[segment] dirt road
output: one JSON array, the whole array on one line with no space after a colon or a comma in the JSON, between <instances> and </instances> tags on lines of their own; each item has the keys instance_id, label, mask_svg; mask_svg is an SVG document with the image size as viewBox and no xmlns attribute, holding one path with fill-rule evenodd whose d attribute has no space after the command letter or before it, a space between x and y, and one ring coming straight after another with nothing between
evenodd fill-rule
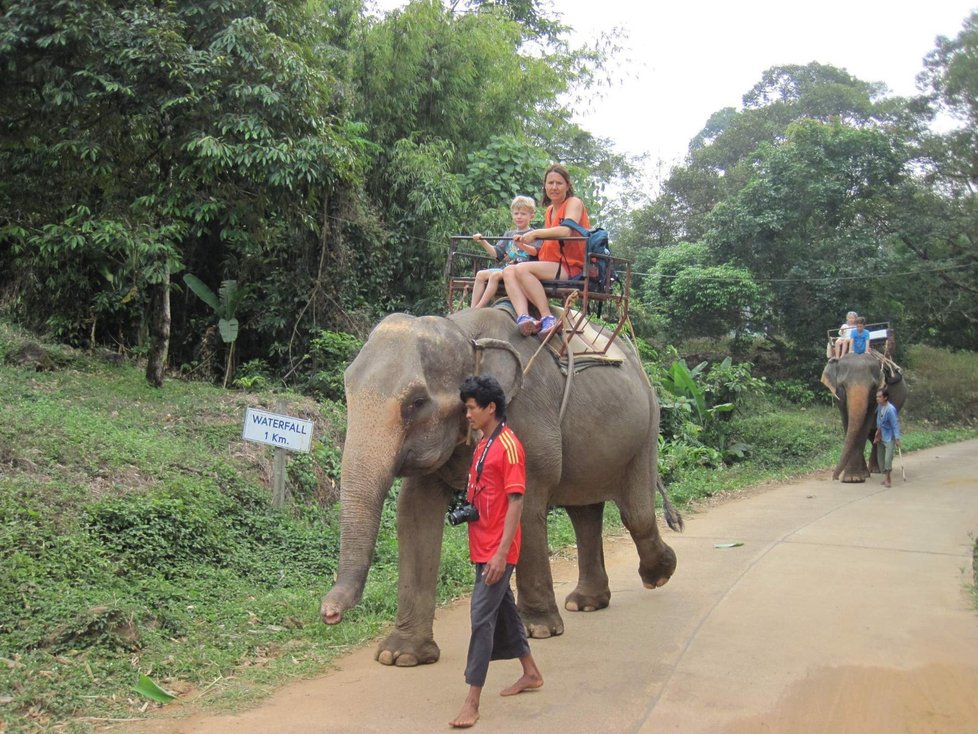
<instances>
[{"instance_id":1,"label":"dirt road","mask_svg":"<svg viewBox=\"0 0 978 734\"><path fill-rule=\"evenodd\" d=\"M543 689L504 700L494 694L518 676L518 662L492 663L477 730L489 732L784 733L978 733L978 619L970 595L973 535L978 527L978 440L906 455L907 483L896 470L893 489L882 488L877 477L861 486L832 483L827 476L761 490L688 517L684 535L664 531L680 562L672 582L655 592L643 589L637 573L637 555L628 537L608 541L606 554L613 595L610 608L596 613L564 613L566 632L562 637L530 643L546 679ZM373 661L373 644L340 660L336 671L323 678L290 685L257 708L232 717L195 717L154 722L139 731L196 734L415 732L449 731L446 723L458 710L466 689L462 679L468 635L468 604L438 611L434 632L443 652L440 663L415 669L384 668ZM576 573L572 563L555 564L558 600L573 587ZM734 541L742 547L716 548Z\"/></svg>"}]
</instances>

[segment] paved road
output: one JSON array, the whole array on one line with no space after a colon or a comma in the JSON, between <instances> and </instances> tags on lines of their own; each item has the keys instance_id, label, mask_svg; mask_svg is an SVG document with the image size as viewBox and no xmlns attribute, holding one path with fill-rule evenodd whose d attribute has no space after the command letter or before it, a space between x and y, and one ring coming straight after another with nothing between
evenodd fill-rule
<instances>
[{"instance_id":1,"label":"paved road","mask_svg":"<svg viewBox=\"0 0 978 734\"><path fill-rule=\"evenodd\" d=\"M606 553L613 594L610 608L596 613L564 613L566 632L562 637L531 642L546 681L543 689L504 700L494 693L517 678L519 667L514 661L492 663L477 730L492 732L598 732L748 734L763 732L844 734L978 732L978 618L970 594L973 535L978 528L978 440L906 455L907 483L897 476L892 489L881 488L878 477L861 486L832 483L827 476L761 489L688 517L684 535L664 531L680 562L672 582L657 591L643 590L637 572L637 554L628 538L609 540ZM194 734L417 732L446 731L467 690L462 679L468 631L468 604L438 611L434 631L443 651L439 664L413 669L386 668L372 661L373 645L339 660L338 670L323 678L290 685L256 709L231 717L194 717L153 723L142 731ZM574 587L574 565L558 561L555 566L558 599ZM718 550L715 545L735 541L743 546Z\"/></svg>"}]
</instances>

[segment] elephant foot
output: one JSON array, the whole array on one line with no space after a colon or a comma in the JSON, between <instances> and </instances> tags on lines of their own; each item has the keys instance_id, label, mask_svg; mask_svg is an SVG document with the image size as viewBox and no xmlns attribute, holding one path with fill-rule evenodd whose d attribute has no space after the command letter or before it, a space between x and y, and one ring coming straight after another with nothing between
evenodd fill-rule
<instances>
[{"instance_id":1,"label":"elephant foot","mask_svg":"<svg viewBox=\"0 0 978 734\"><path fill-rule=\"evenodd\" d=\"M605 608L609 606L611 593L609 588L597 593L588 593L578 588L568 595L565 600L564 608L569 611L577 612L579 611L590 612Z\"/></svg>"},{"instance_id":2,"label":"elephant foot","mask_svg":"<svg viewBox=\"0 0 978 734\"><path fill-rule=\"evenodd\" d=\"M844 474L842 478L842 483L864 483L867 477L864 475L856 475Z\"/></svg>"},{"instance_id":3,"label":"elephant foot","mask_svg":"<svg viewBox=\"0 0 978 734\"><path fill-rule=\"evenodd\" d=\"M395 632L382 641L379 645L374 659L384 665L403 667L411 667L423 664L429 664L437 662L440 656L440 649L433 639L425 639L399 632Z\"/></svg>"},{"instance_id":4,"label":"elephant foot","mask_svg":"<svg viewBox=\"0 0 978 734\"><path fill-rule=\"evenodd\" d=\"M535 612L531 613L521 611L521 616L524 622L526 628L527 636L534 639L544 639L563 634L564 630L563 622L558 612L555 609L554 612L548 614Z\"/></svg>"},{"instance_id":5,"label":"elephant foot","mask_svg":"<svg viewBox=\"0 0 978 734\"><path fill-rule=\"evenodd\" d=\"M662 549L655 557L652 562L648 564L643 560L639 567L639 573L645 588L653 589L658 588L666 584L674 573L677 563L675 553L671 547L662 542Z\"/></svg>"}]
</instances>

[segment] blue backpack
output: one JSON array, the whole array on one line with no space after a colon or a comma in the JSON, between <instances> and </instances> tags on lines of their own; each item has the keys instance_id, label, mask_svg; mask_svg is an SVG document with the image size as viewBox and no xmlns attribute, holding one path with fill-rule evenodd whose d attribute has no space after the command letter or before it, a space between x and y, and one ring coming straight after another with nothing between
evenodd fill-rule
<instances>
[{"instance_id":1,"label":"blue backpack","mask_svg":"<svg viewBox=\"0 0 978 734\"><path fill-rule=\"evenodd\" d=\"M560 221L560 225L569 227L583 237L587 237L585 260L586 264L585 271L589 280L589 290L602 293L606 288L607 272L610 264L606 257L611 255L608 233L604 228L598 227L588 230L572 220L566 219ZM583 280L584 274L574 278Z\"/></svg>"}]
</instances>

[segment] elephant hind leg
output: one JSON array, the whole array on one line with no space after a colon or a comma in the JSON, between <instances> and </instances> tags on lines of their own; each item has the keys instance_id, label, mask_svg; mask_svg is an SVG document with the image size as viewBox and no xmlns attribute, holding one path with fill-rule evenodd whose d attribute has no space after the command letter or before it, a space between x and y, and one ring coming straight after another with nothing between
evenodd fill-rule
<instances>
[{"instance_id":1,"label":"elephant hind leg","mask_svg":"<svg viewBox=\"0 0 978 734\"><path fill-rule=\"evenodd\" d=\"M654 476L648 476L632 484L617 502L620 510L623 523L628 530L636 546L640 558L639 573L644 586L651 589L663 586L671 577L675 570L677 562L674 550L662 540L656 520L655 514L654 493L650 490L654 483Z\"/></svg>"},{"instance_id":2,"label":"elephant hind leg","mask_svg":"<svg viewBox=\"0 0 978 734\"><path fill-rule=\"evenodd\" d=\"M566 508L575 530L577 545L579 579L577 587L566 597L564 607L569 611L593 611L607 607L610 602L610 589L604 561L602 535L604 502L589 505Z\"/></svg>"}]
</instances>

